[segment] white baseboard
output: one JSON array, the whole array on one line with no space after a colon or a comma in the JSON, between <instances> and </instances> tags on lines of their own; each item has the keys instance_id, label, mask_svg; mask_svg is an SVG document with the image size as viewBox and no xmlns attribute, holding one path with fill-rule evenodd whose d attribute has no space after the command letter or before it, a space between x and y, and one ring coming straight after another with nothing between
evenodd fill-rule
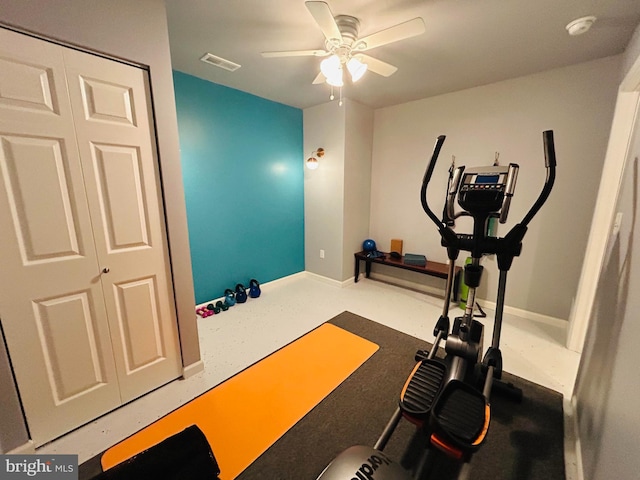
<instances>
[{"instance_id":1,"label":"white baseboard","mask_svg":"<svg viewBox=\"0 0 640 480\"><path fill-rule=\"evenodd\" d=\"M504 313L511 314L516 316L522 318L545 324L563 328L568 328L568 321L564 319L545 315L506 305L504 307ZM476 299L483 306L495 310L496 303L483 299Z\"/></svg>"},{"instance_id":2,"label":"white baseboard","mask_svg":"<svg viewBox=\"0 0 640 480\"><path fill-rule=\"evenodd\" d=\"M27 455L36 454L36 450L33 441L29 440L28 442L6 453L11 454Z\"/></svg>"},{"instance_id":3,"label":"white baseboard","mask_svg":"<svg viewBox=\"0 0 640 480\"><path fill-rule=\"evenodd\" d=\"M298 278L303 277L310 272L302 271L297 273L280 278L263 284L261 282L260 287L261 291L265 291L274 286L292 281ZM211 303L215 304L218 301L224 301L224 295L219 297L206 301L196 305L196 309L204 307ZM230 289L234 290L233 288Z\"/></svg>"},{"instance_id":4,"label":"white baseboard","mask_svg":"<svg viewBox=\"0 0 640 480\"><path fill-rule=\"evenodd\" d=\"M411 289L442 298L444 295L444 285L442 289L417 283L396 277L383 274L376 272L372 272L370 278L377 280ZM518 308L505 305L503 312L506 314L510 314L521 318L562 328L568 328L568 324L567 320L537 313ZM495 311L496 303L485 299L476 298L476 300L483 308L486 307Z\"/></svg>"},{"instance_id":5,"label":"white baseboard","mask_svg":"<svg viewBox=\"0 0 640 480\"><path fill-rule=\"evenodd\" d=\"M268 289L272 287L280 284L284 284L297 279L305 277L309 272L305 271L301 271L294 274L289 275L260 285L261 290Z\"/></svg>"},{"instance_id":6,"label":"white baseboard","mask_svg":"<svg viewBox=\"0 0 640 480\"><path fill-rule=\"evenodd\" d=\"M443 280L443 288L439 288L414 282L393 276L384 274L377 272L371 272L370 277L372 279L421 292L441 298L443 298L445 281ZM271 287L305 277L312 278L327 284L342 288L351 285L354 281L354 277L341 281L337 280L307 271L302 271L261 285L261 290L267 290ZM562 328L568 328L568 323L566 319L549 316L511 306L504 305L504 313L513 315L521 318L538 322ZM495 302L484 299L476 299L482 306L494 310L496 306ZM218 300L223 300L223 297L202 303L197 307L204 306L210 303L214 303Z\"/></svg>"},{"instance_id":7,"label":"white baseboard","mask_svg":"<svg viewBox=\"0 0 640 480\"><path fill-rule=\"evenodd\" d=\"M574 396L570 399L564 398L563 402L564 418L564 428L565 474L566 480L584 480L584 476L579 433L576 403L576 397Z\"/></svg>"},{"instance_id":8,"label":"white baseboard","mask_svg":"<svg viewBox=\"0 0 640 480\"><path fill-rule=\"evenodd\" d=\"M311 272L305 270L305 276L330 285L341 288L345 286L349 281L340 281Z\"/></svg>"},{"instance_id":9,"label":"white baseboard","mask_svg":"<svg viewBox=\"0 0 640 480\"><path fill-rule=\"evenodd\" d=\"M187 366L183 367L182 380L187 379L205 370L204 366L204 362L202 360L198 360L198 361Z\"/></svg>"}]
</instances>

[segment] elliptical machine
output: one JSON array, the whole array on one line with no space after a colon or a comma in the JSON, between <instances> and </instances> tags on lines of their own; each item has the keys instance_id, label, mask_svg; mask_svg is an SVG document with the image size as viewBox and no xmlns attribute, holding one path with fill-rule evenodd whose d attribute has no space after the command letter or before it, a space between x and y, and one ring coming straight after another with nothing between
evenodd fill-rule
<instances>
[{"instance_id":1,"label":"elliptical machine","mask_svg":"<svg viewBox=\"0 0 640 480\"><path fill-rule=\"evenodd\" d=\"M451 170L442 221L435 215L428 204L427 191L445 136L439 136L422 182L421 201L424 211L437 227L441 237L441 244L447 249L449 268L443 311L434 328L435 339L432 350L416 352L416 364L402 389L398 407L373 448L366 446L353 446L341 453L319 476L317 480L350 480L354 479L405 480L422 478L428 467L428 449L413 476L382 453L402 417L418 426L428 440L429 446L460 462L468 462L483 443L488 432L491 416L490 399L492 391L501 391L519 401L523 393L514 385L502 383L502 357L499 345L501 332L507 274L515 257L520 255L528 225L546 201L555 181L556 164L553 131L543 132L546 179L540 194L521 222L517 224L502 238L487 235L487 226L491 219L506 222L520 167L516 164L466 169L462 166ZM496 255L499 272L498 289L491 345L482 356L483 325L473 317L476 291L481 282L483 268L479 263L484 255ZM461 251L469 252L472 260L464 267L464 280L469 289L464 315L454 319L452 326L449 317L449 301L451 297L456 260ZM469 215L473 221L473 234L456 233L452 228L456 218ZM436 356L443 341L445 356ZM455 213L455 198L463 210Z\"/></svg>"}]
</instances>

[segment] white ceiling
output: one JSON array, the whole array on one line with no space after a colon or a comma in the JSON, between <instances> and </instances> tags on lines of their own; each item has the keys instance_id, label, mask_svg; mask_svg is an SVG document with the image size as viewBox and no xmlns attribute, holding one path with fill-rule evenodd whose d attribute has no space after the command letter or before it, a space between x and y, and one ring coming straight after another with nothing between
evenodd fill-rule
<instances>
[{"instance_id":1,"label":"white ceiling","mask_svg":"<svg viewBox=\"0 0 640 480\"><path fill-rule=\"evenodd\" d=\"M360 38L416 17L422 17L426 26L425 34L370 50L368 54L398 67L398 72L387 78L369 72L355 85L345 84L343 95L359 103L378 108L521 76L622 53L640 21L640 0L327 0L334 15L345 14L360 19ZM302 0L166 0L173 69L290 106L304 108L329 101L329 85L312 85L322 58L310 57L262 58L261 51L324 49L324 37ZM579 36L570 36L564 28L571 20L592 14L598 18L589 32ZM198 59L208 52L238 64L242 67L232 73L204 63Z\"/></svg>"}]
</instances>

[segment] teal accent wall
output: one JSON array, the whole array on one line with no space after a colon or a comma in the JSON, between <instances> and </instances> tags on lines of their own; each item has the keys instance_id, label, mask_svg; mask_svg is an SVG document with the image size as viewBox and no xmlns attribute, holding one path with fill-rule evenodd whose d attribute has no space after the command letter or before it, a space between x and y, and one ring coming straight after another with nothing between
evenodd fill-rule
<instances>
[{"instance_id":1,"label":"teal accent wall","mask_svg":"<svg viewBox=\"0 0 640 480\"><path fill-rule=\"evenodd\" d=\"M181 155L196 299L197 304L222 296L226 288L235 289L237 282L247 286L251 278L256 278L261 284L304 270L304 218L303 111L181 73L173 71Z\"/></svg>"}]
</instances>

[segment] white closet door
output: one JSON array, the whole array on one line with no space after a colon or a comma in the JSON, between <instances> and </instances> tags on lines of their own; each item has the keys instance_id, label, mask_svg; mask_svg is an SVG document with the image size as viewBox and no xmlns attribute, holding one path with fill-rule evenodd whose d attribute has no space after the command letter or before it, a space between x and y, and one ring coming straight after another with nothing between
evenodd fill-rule
<instances>
[{"instance_id":1,"label":"white closet door","mask_svg":"<svg viewBox=\"0 0 640 480\"><path fill-rule=\"evenodd\" d=\"M0 316L32 439L39 445L118 406L121 402L100 278L100 267L93 240L91 222L64 75L63 58L60 47L0 28Z\"/></svg>"},{"instance_id":2,"label":"white closet door","mask_svg":"<svg viewBox=\"0 0 640 480\"><path fill-rule=\"evenodd\" d=\"M64 54L67 79L98 257L101 267L109 271L101 275L122 399L126 402L181 375L181 362L163 212L155 139L152 135L151 99L147 73L141 69L65 48Z\"/></svg>"},{"instance_id":3,"label":"white closet door","mask_svg":"<svg viewBox=\"0 0 640 480\"><path fill-rule=\"evenodd\" d=\"M39 446L181 375L181 363L155 143L147 73L142 69L0 29L0 315L32 439Z\"/></svg>"}]
</instances>

